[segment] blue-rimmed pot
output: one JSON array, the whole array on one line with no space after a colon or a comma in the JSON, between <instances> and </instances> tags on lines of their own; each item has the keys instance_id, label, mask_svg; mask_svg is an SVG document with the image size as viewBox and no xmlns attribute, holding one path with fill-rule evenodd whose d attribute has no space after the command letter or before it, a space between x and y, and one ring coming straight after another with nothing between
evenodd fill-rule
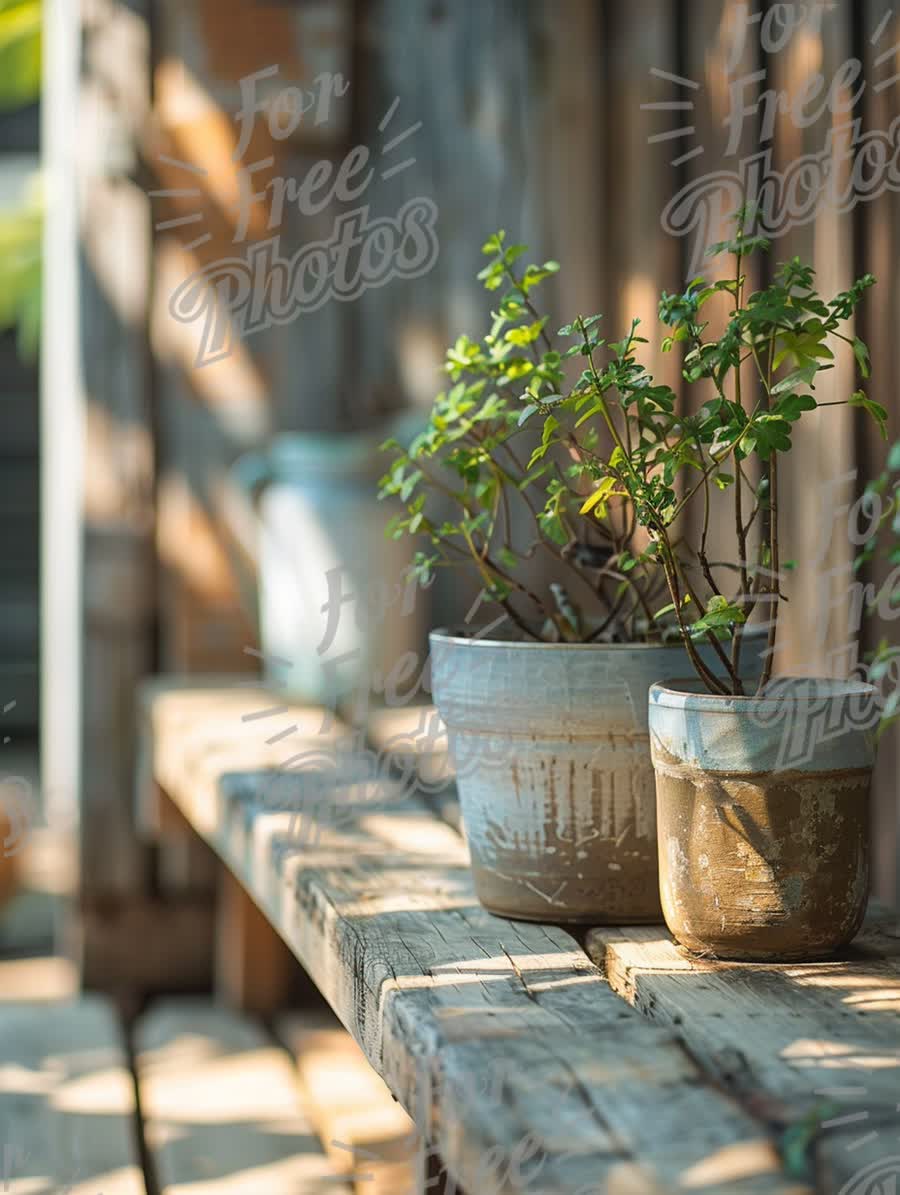
<instances>
[{"instance_id":1,"label":"blue-rimmed pot","mask_svg":"<svg viewBox=\"0 0 900 1195\"><path fill-rule=\"evenodd\" d=\"M516 919L603 924L650 923L660 921L654 776L649 747L647 697L653 681L689 664L681 644L542 643L444 630L430 633L432 693L448 733L477 895L488 911ZM759 676L762 637L745 650L746 674ZM705 644L700 650L709 667L716 668L715 654Z\"/></svg>"},{"instance_id":2,"label":"blue-rimmed pot","mask_svg":"<svg viewBox=\"0 0 900 1195\"><path fill-rule=\"evenodd\" d=\"M813 678L779 678L760 695L741 697L711 695L696 680L655 683L650 690L649 726L656 781L660 888L664 918L674 937L691 952L719 958L761 961L791 961L826 957L850 943L863 922L869 890L869 803L878 707L876 689L861 682Z\"/></svg>"}]
</instances>

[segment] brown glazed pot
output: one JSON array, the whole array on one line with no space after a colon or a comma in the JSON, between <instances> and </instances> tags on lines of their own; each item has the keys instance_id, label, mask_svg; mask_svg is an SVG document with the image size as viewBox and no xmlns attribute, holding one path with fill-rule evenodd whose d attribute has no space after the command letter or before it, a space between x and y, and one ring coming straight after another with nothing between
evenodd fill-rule
<instances>
[{"instance_id":1,"label":"brown glazed pot","mask_svg":"<svg viewBox=\"0 0 900 1195\"><path fill-rule=\"evenodd\" d=\"M651 688L649 722L656 781L661 899L666 923L676 939L692 952L718 958L755 961L793 961L826 957L850 942L863 923L869 888L869 791L874 758L875 689L857 682L784 678L759 697L714 697L692 681L656 684Z\"/></svg>"}]
</instances>

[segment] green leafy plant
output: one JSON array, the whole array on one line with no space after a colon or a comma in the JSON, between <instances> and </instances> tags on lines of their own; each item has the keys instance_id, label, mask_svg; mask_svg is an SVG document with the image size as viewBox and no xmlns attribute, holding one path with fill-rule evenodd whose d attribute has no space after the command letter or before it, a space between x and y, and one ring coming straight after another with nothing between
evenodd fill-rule
<instances>
[{"instance_id":1,"label":"green leafy plant","mask_svg":"<svg viewBox=\"0 0 900 1195\"><path fill-rule=\"evenodd\" d=\"M525 638L568 641L658 639L666 632L665 622L654 618L654 601L665 587L653 550L638 542L636 517L626 490L606 467L599 429L568 430L555 414L593 385L593 364L573 386L565 383L568 360L591 357L599 315L582 320L583 341L573 346L556 344L536 303L539 286L560 269L555 261L518 266L526 246L507 243L501 230L482 247L489 261L477 277L498 300L489 329L479 341L463 335L448 349L445 368L452 385L436 398L426 429L405 449L393 440L382 446L396 455L380 486L380 497L399 497L406 510L388 529L396 539L406 534L422 537L427 547L416 555L414 573L425 584L437 568L466 567L479 577L486 597L499 605ZM555 578L544 590L531 580L534 558L549 558Z\"/></svg>"},{"instance_id":2,"label":"green leafy plant","mask_svg":"<svg viewBox=\"0 0 900 1195\"><path fill-rule=\"evenodd\" d=\"M732 255L735 265L728 278L710 283L698 277L680 294L662 294L659 313L669 332L662 349L681 352L690 413L694 390L703 401L694 414L680 412L672 389L656 385L633 359L634 334L613 348L613 360L603 371L593 366L593 350L601 345L580 320L570 330L591 349L589 377L562 406L601 419L615 447L604 463L600 487L612 486L627 494L665 575L672 611L695 670L711 693L742 694L741 649L747 624L755 613L762 613L768 625L768 652L759 687L764 689L771 677L784 570L779 531L779 468L800 418L817 407L856 406L870 413L885 436L887 411L860 391L822 403L813 393L822 373L833 368L835 348L846 345L864 379L869 374L869 353L861 339L847 334L846 325L874 278L868 274L827 301L816 291L813 269L796 258L776 267L771 285L749 294L744 268L749 254L769 250L769 241L748 231L749 211L738 212L735 236L710 251ZM734 553L724 562L711 562L707 543L714 520L725 526L726 505L733 532ZM708 303L722 303L727 322L720 336L709 336ZM715 651L726 675L718 677L697 652L697 641L706 639ZM682 538L678 529L688 508L700 504L697 537Z\"/></svg>"},{"instance_id":3,"label":"green leafy plant","mask_svg":"<svg viewBox=\"0 0 900 1195\"><path fill-rule=\"evenodd\" d=\"M644 339L635 320L623 339L607 343L600 335L601 315L580 316L551 336L535 301L534 288L559 268L554 261L517 269L524 245L507 245L501 232L483 246L490 260L479 276L489 291L502 292L489 332L478 342L463 335L448 352L446 368L454 385L437 398L427 429L405 450L392 442L396 457L381 485L381 495L401 498L406 511L393 522L392 535L422 535L431 547L416 556L415 573L426 582L436 567L466 565L478 571L486 595L502 606L524 635L544 639L657 641L680 635L698 675L712 693L742 693L741 652L747 624L754 615L766 615L769 642L760 688L770 680L784 573L778 518L779 458L787 453L798 421L816 407L857 406L868 412L886 435L886 411L861 391L822 403L814 394L819 375L833 367L835 347L845 343L864 378L869 372L868 349L858 337L847 335L847 324L873 278L869 274L827 301L816 292L813 269L794 259L777 267L771 285L749 294L744 268L748 255L769 249L768 241L747 231L748 212L742 211L734 237L712 249L733 256L736 268L722 281L693 280L681 294L662 294L659 317L669 330L661 348L681 353L685 396L656 381L638 358ZM710 559L710 530L724 515L733 529L734 551L724 562ZM551 554L556 578L543 593L528 581L528 563L539 552ZM513 500L525 503L532 537L524 546L515 540ZM711 337L705 311L712 301L724 307L724 332ZM719 676L697 648L705 641L720 660ZM685 514L698 506L697 537L685 534Z\"/></svg>"}]
</instances>

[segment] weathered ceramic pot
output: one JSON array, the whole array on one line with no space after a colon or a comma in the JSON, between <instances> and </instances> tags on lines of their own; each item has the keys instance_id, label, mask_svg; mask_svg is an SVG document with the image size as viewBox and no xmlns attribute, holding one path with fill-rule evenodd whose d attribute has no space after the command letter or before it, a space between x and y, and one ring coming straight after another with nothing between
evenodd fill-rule
<instances>
[{"instance_id":1,"label":"weathered ceramic pot","mask_svg":"<svg viewBox=\"0 0 900 1195\"><path fill-rule=\"evenodd\" d=\"M655 683L650 692L649 721L656 778L661 898L665 920L676 939L691 951L725 959L788 961L825 957L850 942L862 925L869 886L869 790L874 759L875 689L859 682L787 678L771 685L762 697L718 697L702 691L698 681Z\"/></svg>"},{"instance_id":2,"label":"weathered ceramic pot","mask_svg":"<svg viewBox=\"0 0 900 1195\"><path fill-rule=\"evenodd\" d=\"M556 922L643 923L660 920L654 777L649 748L647 698L651 683L688 662L682 646L555 644L466 637L438 630L430 635L432 693L448 732L477 895L487 910L513 918Z\"/></svg>"}]
</instances>

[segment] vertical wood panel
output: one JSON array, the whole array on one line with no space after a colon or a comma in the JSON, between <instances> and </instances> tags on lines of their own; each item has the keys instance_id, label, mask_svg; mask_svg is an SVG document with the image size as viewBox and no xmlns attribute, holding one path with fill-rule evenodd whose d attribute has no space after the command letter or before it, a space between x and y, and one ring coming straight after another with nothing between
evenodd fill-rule
<instances>
[{"instance_id":1,"label":"vertical wood panel","mask_svg":"<svg viewBox=\"0 0 900 1195\"><path fill-rule=\"evenodd\" d=\"M660 291L676 288L682 276L680 241L661 232L663 210L675 191L678 176L670 161L679 156L689 137L651 143L650 138L677 128L684 112L672 113L643 109L642 105L684 98L685 89L651 72L679 73L676 37L677 5L616 4L607 6L605 67L607 74L607 213L605 236L609 266L606 306L607 320L606 335L616 340L626 333L634 316L641 320L641 332L651 343L643 347L642 358L659 379L680 390L680 366L675 354L662 354L658 347L661 338L657 310Z\"/></svg>"},{"instance_id":2,"label":"vertical wood panel","mask_svg":"<svg viewBox=\"0 0 900 1195\"><path fill-rule=\"evenodd\" d=\"M791 602L782 612L778 665L782 671L840 675L848 664L841 650L847 642L846 628L829 611L829 596L848 585L848 574L829 578L830 569L846 569L853 554L842 521L834 524L831 549L822 563L816 563L816 537L812 532L826 523L824 485L853 469L853 416L845 409L815 411L801 420L793 435L794 448L781 469L780 483L782 542L782 561L797 560L797 573L785 585ZM768 86L785 92L791 100L801 95L808 78L819 71L828 85L852 48L848 5L839 5L828 11L811 5L801 25L784 48L768 57ZM803 223L775 238L771 255L773 264L797 255L815 265L818 288L828 296L847 286L853 280L853 220L823 202L812 221ZM839 131L851 118L851 114L826 112L808 127L801 129L790 112L778 115L773 159L776 169L783 171L803 154L823 152L829 130ZM820 403L848 398L854 387L853 364L835 344L836 368L818 378L816 396ZM833 154L832 168L842 177L846 169Z\"/></svg>"},{"instance_id":3,"label":"vertical wood panel","mask_svg":"<svg viewBox=\"0 0 900 1195\"><path fill-rule=\"evenodd\" d=\"M547 92L547 44L540 4L495 0L480 4L409 4L402 0L381 0L370 7L363 34L369 63L370 87L362 113L364 140L375 149L391 133L421 122L421 127L406 144L415 165L373 185L370 204L380 214L395 214L407 200L421 196L436 202L440 248L436 265L422 278L397 281L364 295L353 304L358 336L355 348L357 402L363 411L400 406L408 395L426 408L440 386L444 346L463 331L477 332L490 305L475 275L484 262L479 249L489 233L504 227L511 240L528 242L537 254L549 256L550 247L542 221L540 177L541 116ZM396 113L383 136L377 126L396 102Z\"/></svg>"},{"instance_id":4,"label":"vertical wood panel","mask_svg":"<svg viewBox=\"0 0 900 1195\"><path fill-rule=\"evenodd\" d=\"M895 267L900 257L900 195L884 188L876 197L862 206L859 215L861 260L856 268L871 270L879 280L863 312L860 333L869 345L872 357L872 377L867 386L868 393L888 409L892 442L900 437L900 396L896 387L900 367L900 339L897 334L900 311L900 277ZM889 52L900 40L900 24L895 6L885 0L866 0L860 8L859 48L865 63L865 77L868 83L863 129L887 131L900 114L900 80L882 86L900 71L900 54ZM900 841L897 834L900 821L900 748L896 727L881 740L874 793L875 833L873 838L876 893L887 902L900 906ZM877 476L884 464L886 446L869 422L860 417L856 430L857 459L862 478ZM883 637L897 644L897 623L883 624L873 620L865 625L864 645L872 650ZM884 566L874 569L873 582L884 581L888 569Z\"/></svg>"},{"instance_id":5,"label":"vertical wood panel","mask_svg":"<svg viewBox=\"0 0 900 1195\"><path fill-rule=\"evenodd\" d=\"M158 363L156 398L160 457L157 544L162 567L160 591L162 665L167 669L198 672L250 668L242 649L256 638L222 513L232 462L243 452L288 429L334 431L342 427L342 405L346 385L347 305L334 300L286 325L263 329L235 342L226 359L198 367L195 362L199 326L179 324L168 311L171 295L194 271L233 255L242 257L250 245L277 235L284 259L332 232L338 208L333 201L316 217L300 216L289 201L282 224L269 228L270 201L253 204L245 239L238 230L241 185L261 191L274 176L301 182L321 159L337 165L348 147L349 113L358 99L352 92L334 102L322 126L305 118L287 140L273 137L266 112L257 113L248 145L237 161L242 77L277 66L277 75L256 85L261 102L289 86L309 92L320 72L336 72L347 78L350 45L349 4L319 2L291 7L234 0L190 5L165 0L161 4L155 75L155 136L144 145L147 163L162 191L194 187L198 195L155 198L154 220L195 219L181 228L160 230L155 242L156 281L152 340ZM248 170L270 156L273 165L251 175ZM212 238L204 244L190 247L204 231Z\"/></svg>"},{"instance_id":6,"label":"vertical wood panel","mask_svg":"<svg viewBox=\"0 0 900 1195\"><path fill-rule=\"evenodd\" d=\"M697 89L670 87L668 97L692 103L691 109L672 115L672 121L696 126L694 137L677 140L673 154L694 154L676 168L677 187L686 189L705 216L702 238L698 231L684 238L682 256L685 281L699 272L712 281L732 276L736 262L728 255L708 256L707 248L734 235L734 215L740 203L734 179L740 172L741 162L758 149L758 119L742 121L732 143L732 112L738 92L754 99L759 93L759 83L750 83L749 77L760 70L759 36L746 24L743 0L684 0L683 48L680 69L686 79L697 84ZM732 560L737 553L730 502L716 503L708 537L710 560ZM704 308L704 319L709 320L708 337L723 335L731 305L721 298ZM755 369L749 361L742 371L742 400L747 411L753 408L759 394ZM742 266L748 292L760 286L765 272L759 255L746 259ZM703 524L702 505L694 502L686 513L686 525L697 543ZM710 381L685 399L685 408L693 413L715 393ZM719 582L729 594L735 592L734 577L720 574ZM757 480L750 461L743 467L749 481ZM744 510L750 507L749 490L744 489ZM710 183L718 173L724 177L718 184ZM704 252L697 268L697 249ZM707 197L700 205L700 193ZM736 397L732 384L730 397Z\"/></svg>"}]
</instances>

